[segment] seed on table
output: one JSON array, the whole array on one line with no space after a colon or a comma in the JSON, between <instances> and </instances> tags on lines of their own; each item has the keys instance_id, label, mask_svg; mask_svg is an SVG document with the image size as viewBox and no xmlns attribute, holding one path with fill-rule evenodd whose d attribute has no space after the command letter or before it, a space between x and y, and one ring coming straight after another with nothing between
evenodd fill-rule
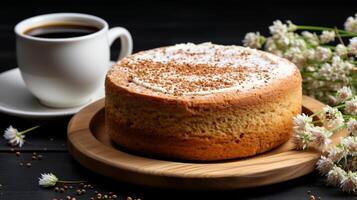
<instances>
[{"instance_id":1,"label":"seed on table","mask_svg":"<svg viewBox=\"0 0 357 200\"><path fill-rule=\"evenodd\" d=\"M94 191L95 194L99 194L98 193L97 189L96 191Z\"/></svg>"},{"instance_id":2,"label":"seed on table","mask_svg":"<svg viewBox=\"0 0 357 200\"><path fill-rule=\"evenodd\" d=\"M86 190L84 189L81 190L82 193L86 193Z\"/></svg>"},{"instance_id":3,"label":"seed on table","mask_svg":"<svg viewBox=\"0 0 357 200\"><path fill-rule=\"evenodd\" d=\"M82 193L82 191L78 189L79 190L76 190L77 195L81 195Z\"/></svg>"},{"instance_id":4,"label":"seed on table","mask_svg":"<svg viewBox=\"0 0 357 200\"><path fill-rule=\"evenodd\" d=\"M104 199L108 199L108 195L104 195L103 197Z\"/></svg>"},{"instance_id":5,"label":"seed on table","mask_svg":"<svg viewBox=\"0 0 357 200\"><path fill-rule=\"evenodd\" d=\"M62 193L66 190L64 188L60 188L59 192L60 191Z\"/></svg>"},{"instance_id":6,"label":"seed on table","mask_svg":"<svg viewBox=\"0 0 357 200\"><path fill-rule=\"evenodd\" d=\"M11 148L10 151L13 152L16 150L13 148Z\"/></svg>"},{"instance_id":7,"label":"seed on table","mask_svg":"<svg viewBox=\"0 0 357 200\"><path fill-rule=\"evenodd\" d=\"M21 162L18 164L21 166L23 166L23 163Z\"/></svg>"},{"instance_id":8,"label":"seed on table","mask_svg":"<svg viewBox=\"0 0 357 200\"><path fill-rule=\"evenodd\" d=\"M114 199L118 198L117 197L117 195L113 194L112 197Z\"/></svg>"},{"instance_id":9,"label":"seed on table","mask_svg":"<svg viewBox=\"0 0 357 200\"><path fill-rule=\"evenodd\" d=\"M20 156L22 154L18 151L14 154L16 154L16 156Z\"/></svg>"},{"instance_id":10,"label":"seed on table","mask_svg":"<svg viewBox=\"0 0 357 200\"><path fill-rule=\"evenodd\" d=\"M130 197L127 197L127 200L132 200L132 197L128 196Z\"/></svg>"},{"instance_id":11,"label":"seed on table","mask_svg":"<svg viewBox=\"0 0 357 200\"><path fill-rule=\"evenodd\" d=\"M32 153L33 156L37 156L37 153L35 152Z\"/></svg>"},{"instance_id":12,"label":"seed on table","mask_svg":"<svg viewBox=\"0 0 357 200\"><path fill-rule=\"evenodd\" d=\"M54 190L56 192L60 191L59 190L59 187L55 187Z\"/></svg>"},{"instance_id":13,"label":"seed on table","mask_svg":"<svg viewBox=\"0 0 357 200\"><path fill-rule=\"evenodd\" d=\"M74 197L70 200L76 200L76 198Z\"/></svg>"},{"instance_id":14,"label":"seed on table","mask_svg":"<svg viewBox=\"0 0 357 200\"><path fill-rule=\"evenodd\" d=\"M66 185L63 186L64 189L68 189L68 186Z\"/></svg>"},{"instance_id":15,"label":"seed on table","mask_svg":"<svg viewBox=\"0 0 357 200\"><path fill-rule=\"evenodd\" d=\"M32 160L37 160L37 157L36 156L32 156Z\"/></svg>"},{"instance_id":16,"label":"seed on table","mask_svg":"<svg viewBox=\"0 0 357 200\"><path fill-rule=\"evenodd\" d=\"M37 157L38 160L42 160L43 158L43 157L40 153Z\"/></svg>"},{"instance_id":17,"label":"seed on table","mask_svg":"<svg viewBox=\"0 0 357 200\"><path fill-rule=\"evenodd\" d=\"M91 197L90 200L95 200L95 198L93 197Z\"/></svg>"},{"instance_id":18,"label":"seed on table","mask_svg":"<svg viewBox=\"0 0 357 200\"><path fill-rule=\"evenodd\" d=\"M101 193L97 193L97 198L100 199L102 198L102 194Z\"/></svg>"},{"instance_id":19,"label":"seed on table","mask_svg":"<svg viewBox=\"0 0 357 200\"><path fill-rule=\"evenodd\" d=\"M71 200L71 196L66 196L66 200Z\"/></svg>"},{"instance_id":20,"label":"seed on table","mask_svg":"<svg viewBox=\"0 0 357 200\"><path fill-rule=\"evenodd\" d=\"M28 162L27 164L26 162L26 167L29 168L33 165L32 164Z\"/></svg>"},{"instance_id":21,"label":"seed on table","mask_svg":"<svg viewBox=\"0 0 357 200\"><path fill-rule=\"evenodd\" d=\"M69 189L73 189L73 186L69 186Z\"/></svg>"}]
</instances>

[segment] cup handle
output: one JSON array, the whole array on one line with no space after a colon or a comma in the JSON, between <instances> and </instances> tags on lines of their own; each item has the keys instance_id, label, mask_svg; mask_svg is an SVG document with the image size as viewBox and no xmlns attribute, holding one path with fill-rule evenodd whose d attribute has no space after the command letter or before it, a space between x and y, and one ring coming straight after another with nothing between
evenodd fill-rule
<instances>
[{"instance_id":1,"label":"cup handle","mask_svg":"<svg viewBox=\"0 0 357 200\"><path fill-rule=\"evenodd\" d=\"M132 54L133 44L131 35L128 30L122 27L115 27L110 29L109 30L108 34L109 42L109 46L111 46L116 39L120 38L121 42L121 50L118 59L119 60L126 56Z\"/></svg>"}]
</instances>

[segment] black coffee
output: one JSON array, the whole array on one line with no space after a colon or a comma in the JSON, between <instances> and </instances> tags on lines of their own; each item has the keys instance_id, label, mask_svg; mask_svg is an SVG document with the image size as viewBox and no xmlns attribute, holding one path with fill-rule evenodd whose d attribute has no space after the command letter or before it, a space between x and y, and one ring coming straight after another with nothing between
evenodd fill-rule
<instances>
[{"instance_id":1,"label":"black coffee","mask_svg":"<svg viewBox=\"0 0 357 200\"><path fill-rule=\"evenodd\" d=\"M34 37L43 38L68 38L84 36L99 31L99 28L94 26L81 25L71 24L49 24L47 25L46 25L34 27L25 31L24 34L26 34Z\"/></svg>"}]
</instances>

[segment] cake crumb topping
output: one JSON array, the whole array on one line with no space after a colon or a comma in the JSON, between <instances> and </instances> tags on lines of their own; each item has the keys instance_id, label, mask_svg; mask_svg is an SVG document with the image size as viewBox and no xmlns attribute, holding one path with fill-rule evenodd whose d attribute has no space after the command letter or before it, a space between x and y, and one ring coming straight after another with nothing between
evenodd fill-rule
<instances>
[{"instance_id":1,"label":"cake crumb topping","mask_svg":"<svg viewBox=\"0 0 357 200\"><path fill-rule=\"evenodd\" d=\"M140 52L127 57L120 61L115 68L123 72L127 75L128 82L145 87L154 91L179 96L190 96L203 95L234 90L238 91L246 91L261 87L268 84L273 80L285 77L293 73L295 69L294 65L286 60L270 54L252 49L238 46L226 46L209 43L195 44L191 43L183 44Z\"/></svg>"}]
</instances>

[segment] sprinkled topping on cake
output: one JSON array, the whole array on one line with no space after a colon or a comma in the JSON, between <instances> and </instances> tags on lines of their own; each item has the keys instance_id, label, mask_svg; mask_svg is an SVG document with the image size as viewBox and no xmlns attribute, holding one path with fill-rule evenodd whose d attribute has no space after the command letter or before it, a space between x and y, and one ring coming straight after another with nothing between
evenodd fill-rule
<instances>
[{"instance_id":1,"label":"sprinkled topping on cake","mask_svg":"<svg viewBox=\"0 0 357 200\"><path fill-rule=\"evenodd\" d=\"M140 52L132 55L120 61L115 68L115 69L125 73L128 80L131 84L136 84L154 91L179 96L188 96L203 95L234 90L238 91L246 91L262 87L270 83L271 81L291 75L295 71L295 66L286 60L273 55L252 49L238 46L229 46L217 45L210 43L204 43L196 45L191 43L183 44Z\"/></svg>"}]
</instances>

